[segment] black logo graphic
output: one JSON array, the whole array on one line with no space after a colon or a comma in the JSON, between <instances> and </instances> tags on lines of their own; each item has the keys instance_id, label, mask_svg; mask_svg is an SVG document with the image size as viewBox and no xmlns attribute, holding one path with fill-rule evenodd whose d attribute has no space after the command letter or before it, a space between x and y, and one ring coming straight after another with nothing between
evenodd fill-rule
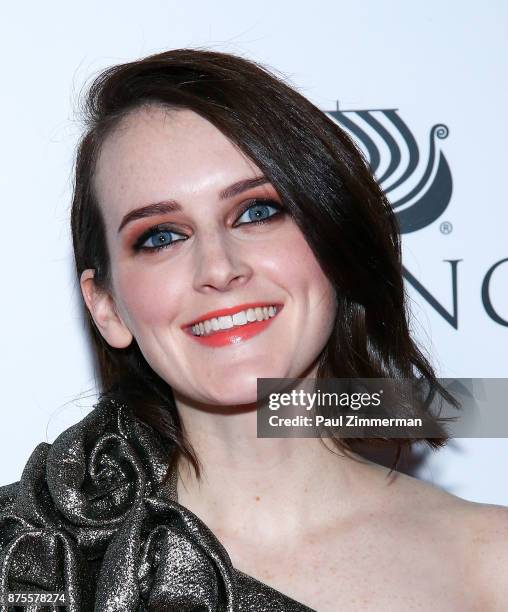
<instances>
[{"instance_id":1,"label":"black logo graphic","mask_svg":"<svg viewBox=\"0 0 508 612\"><path fill-rule=\"evenodd\" d=\"M449 204L452 193L452 179L450 169L442 151L437 151L436 140L447 138L449 131L446 125L436 124L430 129L428 161L421 174L420 151L414 136L406 124L399 116L396 109L369 110L327 111L328 115L343 127L360 145L365 152L371 168L396 213L400 227L401 233L410 233L426 227L439 218ZM402 186L398 193L402 192L405 184L409 185L407 191L392 201L389 194ZM403 162L401 143L406 149L405 162Z\"/></svg>"}]
</instances>

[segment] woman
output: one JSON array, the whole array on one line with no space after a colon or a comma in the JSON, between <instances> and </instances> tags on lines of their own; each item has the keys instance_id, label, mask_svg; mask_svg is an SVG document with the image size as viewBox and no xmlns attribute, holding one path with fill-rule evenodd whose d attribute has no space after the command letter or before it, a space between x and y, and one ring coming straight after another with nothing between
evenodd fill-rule
<instances>
[{"instance_id":1,"label":"woman","mask_svg":"<svg viewBox=\"0 0 508 612\"><path fill-rule=\"evenodd\" d=\"M261 438L256 437L256 384L258 378L420 378L440 389L431 367L409 336L401 271L399 238L393 213L359 153L338 126L284 82L252 62L226 54L183 48L105 70L93 83L87 101L88 128L78 149L72 217L75 259L100 379L101 400L90 414L50 445L40 444L29 459L20 482L3 488L1 496L2 591L65 591L70 610L405 610L410 609L501 610L508 595L503 580L508 524L505 508L469 503L422 482L360 459L341 439ZM429 437L427 444L437 448L443 441ZM398 451L412 443L398 439Z\"/></svg>"}]
</instances>

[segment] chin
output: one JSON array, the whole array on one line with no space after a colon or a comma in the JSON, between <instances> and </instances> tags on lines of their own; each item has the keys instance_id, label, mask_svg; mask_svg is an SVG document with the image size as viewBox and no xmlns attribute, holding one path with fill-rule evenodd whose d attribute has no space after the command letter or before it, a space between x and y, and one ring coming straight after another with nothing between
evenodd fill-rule
<instances>
[{"instance_id":1,"label":"chin","mask_svg":"<svg viewBox=\"0 0 508 612\"><path fill-rule=\"evenodd\" d=\"M212 403L222 406L252 404L257 401L257 378L279 378L285 375L281 373L269 373L265 370L253 373L252 371L245 375L238 375L232 374L229 378L224 380L219 384L215 384L213 389L208 388L206 394Z\"/></svg>"}]
</instances>

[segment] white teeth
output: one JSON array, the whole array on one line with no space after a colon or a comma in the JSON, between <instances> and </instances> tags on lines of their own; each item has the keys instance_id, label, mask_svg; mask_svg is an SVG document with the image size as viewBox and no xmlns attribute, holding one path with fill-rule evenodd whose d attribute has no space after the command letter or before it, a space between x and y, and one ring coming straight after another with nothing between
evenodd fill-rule
<instances>
[{"instance_id":1,"label":"white teeth","mask_svg":"<svg viewBox=\"0 0 508 612\"><path fill-rule=\"evenodd\" d=\"M216 331L227 329L237 326L243 326L250 322L261 321L274 317L278 311L277 307L272 306L251 308L238 312L231 316L223 316L202 321L192 326L192 333L195 335L207 335Z\"/></svg>"},{"instance_id":2,"label":"white teeth","mask_svg":"<svg viewBox=\"0 0 508 612\"><path fill-rule=\"evenodd\" d=\"M233 327L233 321L232 316L222 316L218 318L220 329L228 329L232 327Z\"/></svg>"},{"instance_id":3,"label":"white teeth","mask_svg":"<svg viewBox=\"0 0 508 612\"><path fill-rule=\"evenodd\" d=\"M233 323L235 326L239 326L244 325L247 323L247 316L245 311L240 311L242 312L236 313L232 316Z\"/></svg>"}]
</instances>

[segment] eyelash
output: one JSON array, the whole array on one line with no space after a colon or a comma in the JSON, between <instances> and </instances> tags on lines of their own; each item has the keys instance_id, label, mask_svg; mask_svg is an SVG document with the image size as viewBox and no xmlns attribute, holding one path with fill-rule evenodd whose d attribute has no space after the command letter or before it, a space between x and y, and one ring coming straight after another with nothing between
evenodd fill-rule
<instances>
[{"instance_id":1,"label":"eyelash","mask_svg":"<svg viewBox=\"0 0 508 612\"><path fill-rule=\"evenodd\" d=\"M165 232L178 235L183 235L163 225L157 225L150 228L146 231L138 238L133 246L135 252L143 251L152 253L170 247L179 242L184 242L187 238L172 241L158 246L150 247L142 246L146 241L157 234ZM238 218L240 218L250 209L256 206L265 205L276 209L276 212L264 219L240 223L240 225L260 225L269 222L273 219L280 216L285 210L281 204L273 200L268 199L256 198L248 203L241 211Z\"/></svg>"}]
</instances>

